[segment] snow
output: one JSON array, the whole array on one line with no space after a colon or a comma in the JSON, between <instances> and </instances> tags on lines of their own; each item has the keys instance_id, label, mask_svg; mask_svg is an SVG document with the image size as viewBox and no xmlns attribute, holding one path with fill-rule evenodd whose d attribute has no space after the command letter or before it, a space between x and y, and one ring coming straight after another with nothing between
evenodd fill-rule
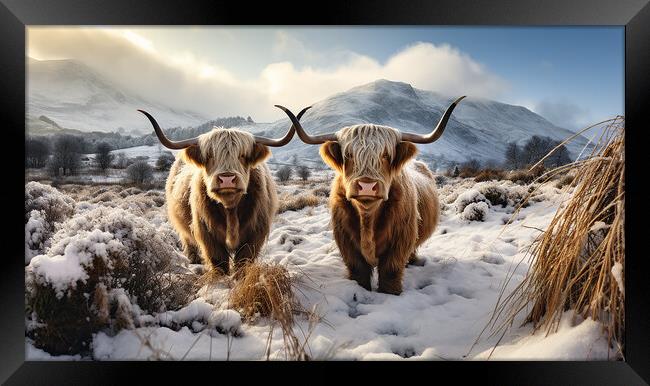
<instances>
[{"instance_id":1,"label":"snow","mask_svg":"<svg viewBox=\"0 0 650 386\"><path fill-rule=\"evenodd\" d=\"M296 211L287 211L277 216L260 260L284 265L296 280L295 293L302 307L321 316L320 322L310 326L307 316L297 315L294 330L299 339L310 336L305 349L312 359L375 360L405 359L410 360L486 359L497 338L482 338L472 347L481 331L490 318L506 277L512 276L505 291L513 290L529 269L526 251L539 232L549 224L561 202L567 198L567 193L551 187L541 188L538 199L515 214L511 199L506 206L490 205L481 191L489 184L476 184L471 179L449 178L439 192L442 205L441 221L435 233L419 248L418 256L426 261L423 266L408 266L404 274L402 295L396 296L377 292L377 276L373 276L371 292L349 279L332 234L329 209L325 204ZM286 358L281 330L264 317L253 323L244 323L238 312L228 307L229 285L222 283L201 287L197 298L179 310L148 314L134 306L134 328L117 332L101 331L93 335L92 359L111 360L182 359L188 360L266 360L267 344L271 332L269 359L281 360ZM589 319L580 322L567 313L557 332L547 336L541 332L531 335L531 326L514 329L506 334L490 359L605 359L611 354L597 322ZM81 275L77 268L85 261L83 240L93 240L96 248L109 248L110 238L100 231L80 233L69 223L68 246L62 253L70 258L67 263L38 256L31 263L38 271L54 280L68 281ZM522 187L507 181L490 183L511 198L520 194ZM472 204L483 212L483 221L467 221L462 215ZM279 186L280 193L290 193L305 187L289 184ZM27 354L40 358L46 355L31 347L29 341ZM148 213L145 221L160 221L159 215L152 218ZM330 174L316 173L315 178ZM163 212L165 207L150 210ZM512 224L503 227L514 216Z\"/></svg>"},{"instance_id":2,"label":"snow","mask_svg":"<svg viewBox=\"0 0 650 386\"><path fill-rule=\"evenodd\" d=\"M92 264L92 260L94 256L106 258L109 250L116 250L121 246L111 233L96 229L90 232L84 231L80 232L68 239L63 240L61 244L53 245L52 250L56 251L63 248L62 254L39 255L32 258L29 267L38 280L49 283L55 289L58 299L62 297L70 287L74 288L78 280L84 281L88 278L86 267Z\"/></svg>"},{"instance_id":3,"label":"snow","mask_svg":"<svg viewBox=\"0 0 650 386\"><path fill-rule=\"evenodd\" d=\"M560 321L558 331L546 336L545 331L539 331L532 335L527 335L510 344L499 346L493 351L487 350L477 355L474 359L487 359L492 352L492 358L507 360L574 360L578 358L585 360L597 360L613 356L610 348L608 348L607 339L602 333L602 325L591 318L574 323L574 319L580 319L571 311L566 311Z\"/></svg>"}]
</instances>

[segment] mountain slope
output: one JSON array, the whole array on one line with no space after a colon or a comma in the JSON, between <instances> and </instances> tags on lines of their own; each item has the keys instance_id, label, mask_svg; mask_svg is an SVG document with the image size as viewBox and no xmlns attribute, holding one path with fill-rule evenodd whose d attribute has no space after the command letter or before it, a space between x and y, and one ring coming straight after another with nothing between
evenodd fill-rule
<instances>
[{"instance_id":1,"label":"mountain slope","mask_svg":"<svg viewBox=\"0 0 650 386\"><path fill-rule=\"evenodd\" d=\"M345 126L364 123L372 123L391 126L405 132L426 133L430 131L456 96L446 96L433 92L416 89L405 83L379 80L334 95L316 103L303 117L301 122L308 133L317 134L335 131ZM574 134L571 131L558 127L526 108L468 96L455 109L443 136L432 144L418 145L421 158L436 158L442 166L452 161L459 162L472 158L502 161L507 143L513 141L522 144L533 135L547 136L557 140L563 140ZM272 150L278 159L282 159L294 154L304 158L313 159L318 157L317 146L304 146L296 136L287 147ZM289 127L289 119L284 119L267 125L260 124L247 128L262 134L279 136ZM587 141L584 137L578 137L567 146L573 158L578 155ZM300 108L294 107L296 114Z\"/></svg>"},{"instance_id":2,"label":"mountain slope","mask_svg":"<svg viewBox=\"0 0 650 386\"><path fill-rule=\"evenodd\" d=\"M121 127L130 133L135 129L150 131L149 122L135 110L138 108L147 110L172 126L184 126L197 125L209 119L195 112L177 110L161 104L153 103L123 90L84 64L73 60L53 60L41 61L29 58L27 83L28 101L27 107L28 123L44 115L62 127L84 131L114 131ZM41 126L28 126L28 130L38 132Z\"/></svg>"}]
</instances>

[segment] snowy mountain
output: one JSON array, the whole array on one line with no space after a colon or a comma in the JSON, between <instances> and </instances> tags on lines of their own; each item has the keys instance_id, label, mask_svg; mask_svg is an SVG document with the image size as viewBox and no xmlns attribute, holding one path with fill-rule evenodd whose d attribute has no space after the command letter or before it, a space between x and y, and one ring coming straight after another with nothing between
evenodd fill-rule
<instances>
[{"instance_id":1,"label":"snowy mountain","mask_svg":"<svg viewBox=\"0 0 650 386\"><path fill-rule=\"evenodd\" d=\"M562 141L575 133L559 127L526 108L474 97L469 95L455 109L444 134L439 140L431 144L418 145L421 159L437 159L442 166L451 161L464 161L470 158L501 161L508 142L515 141L521 145L533 135L547 136ZM429 91L415 89L409 84L384 80L379 80L334 95L315 104L301 119L304 128L312 135L335 131L345 126L364 123L371 123L391 126L406 132L425 133L431 130L449 105L458 96L448 96ZM317 146L305 146L296 136L289 145L279 149L272 149L277 159L285 159L294 154L307 159L319 159ZM270 124L259 124L245 128L269 136L280 136L289 126L289 119L284 119ZM586 138L578 137L567 146L572 156L576 157L587 142ZM302 106L294 106L293 110L296 115Z\"/></svg>"},{"instance_id":2,"label":"snowy mountain","mask_svg":"<svg viewBox=\"0 0 650 386\"><path fill-rule=\"evenodd\" d=\"M116 131L121 128L127 133L137 134L139 132L148 133L151 129L148 123L134 110L139 108L147 110L171 126L186 126L197 125L209 119L197 113L178 109L149 101L122 89L83 63L73 60L48 60L40 61L29 57L28 66L27 90L28 94L27 115L28 130L34 134L44 131L53 132L58 128L76 129L82 131ZM39 117L46 117L45 121Z\"/></svg>"}]
</instances>

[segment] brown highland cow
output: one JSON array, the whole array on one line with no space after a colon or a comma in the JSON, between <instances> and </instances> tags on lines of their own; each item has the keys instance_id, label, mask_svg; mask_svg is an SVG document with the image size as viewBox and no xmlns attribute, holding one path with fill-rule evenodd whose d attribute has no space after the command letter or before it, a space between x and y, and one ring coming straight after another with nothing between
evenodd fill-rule
<instances>
[{"instance_id":1,"label":"brown highland cow","mask_svg":"<svg viewBox=\"0 0 650 386\"><path fill-rule=\"evenodd\" d=\"M427 135L403 133L391 127L368 124L345 127L332 134L311 136L306 133L295 116L285 109L293 123L301 140L308 144L321 144L320 153L325 162L338 173L331 187L330 204L334 237L349 273L349 278L355 280L367 290L371 290L371 279L373 268L378 267L378 291L399 295L402 291L402 276L407 263L415 264L420 263L415 254L416 250L434 231L439 218L439 205L433 175L424 163L412 159L418 150L413 143L431 143L441 136L453 110L463 97L454 101L443 115L435 129Z\"/></svg>"},{"instance_id":2,"label":"brown highland cow","mask_svg":"<svg viewBox=\"0 0 650 386\"><path fill-rule=\"evenodd\" d=\"M214 128L210 131L195 138L175 142L167 139L153 116L139 109L149 119L160 142L169 149L183 149L172 166L166 184L166 195L168 218L180 236L184 254L193 262L203 261L210 268L228 275L230 271L230 258L232 254L236 272L247 262L254 261L265 243L278 206L277 190L269 169L264 162L270 155L269 146L277 147L285 145L291 140L295 132L294 125L281 139L271 139L255 136L247 132L236 129ZM303 109L297 119L307 110Z\"/></svg>"}]
</instances>

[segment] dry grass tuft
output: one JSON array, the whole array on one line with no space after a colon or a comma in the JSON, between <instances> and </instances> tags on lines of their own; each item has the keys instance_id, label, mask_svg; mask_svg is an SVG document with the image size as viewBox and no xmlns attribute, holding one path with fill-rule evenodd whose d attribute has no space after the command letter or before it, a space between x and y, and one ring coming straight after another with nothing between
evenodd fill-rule
<instances>
[{"instance_id":1,"label":"dry grass tuft","mask_svg":"<svg viewBox=\"0 0 650 386\"><path fill-rule=\"evenodd\" d=\"M528 170L515 170L511 171L504 176L504 178L513 182L526 185L532 183L537 179L544 174L545 170L544 165L538 165Z\"/></svg>"},{"instance_id":2,"label":"dry grass tuft","mask_svg":"<svg viewBox=\"0 0 650 386\"><path fill-rule=\"evenodd\" d=\"M323 202L323 198L317 196L313 193L305 193L303 194L299 194L294 196L287 194L284 195L279 198L279 206L278 213L282 213L288 211L294 211L302 209L306 207L314 207L319 205Z\"/></svg>"},{"instance_id":3,"label":"dry grass tuft","mask_svg":"<svg viewBox=\"0 0 650 386\"><path fill-rule=\"evenodd\" d=\"M521 311L528 310L524 323L532 323L535 331L542 329L548 334L557 330L563 312L571 309L584 318L589 317L602 323L610 345L618 347L615 355L622 356L624 324L624 304L623 271L625 256L624 229L624 203L625 195L624 120L621 116L604 122L609 122L589 158L574 163L570 167L575 169L575 190L571 199L559 209L547 229L542 233L531 247L529 255L533 261L527 276L512 293L498 302L491 320L486 328L491 328L494 336L499 333L503 337Z\"/></svg>"},{"instance_id":4,"label":"dry grass tuft","mask_svg":"<svg viewBox=\"0 0 650 386\"><path fill-rule=\"evenodd\" d=\"M477 182L481 182L493 180L500 180L504 179L505 175L505 172L501 170L495 169L484 169L480 171L479 171L477 175L475 177L475 181Z\"/></svg>"},{"instance_id":5,"label":"dry grass tuft","mask_svg":"<svg viewBox=\"0 0 650 386\"><path fill-rule=\"evenodd\" d=\"M305 350L305 343L301 344L293 331L294 315L305 312L295 297L293 291L293 280L286 268L282 265L254 262L242 267L243 272L238 272L234 275L241 278L235 282L231 291L229 301L231 307L239 311L243 318L248 321L253 321L260 317L267 317L278 323L283 333L285 348L289 358L297 360L306 360L310 359Z\"/></svg>"}]
</instances>

